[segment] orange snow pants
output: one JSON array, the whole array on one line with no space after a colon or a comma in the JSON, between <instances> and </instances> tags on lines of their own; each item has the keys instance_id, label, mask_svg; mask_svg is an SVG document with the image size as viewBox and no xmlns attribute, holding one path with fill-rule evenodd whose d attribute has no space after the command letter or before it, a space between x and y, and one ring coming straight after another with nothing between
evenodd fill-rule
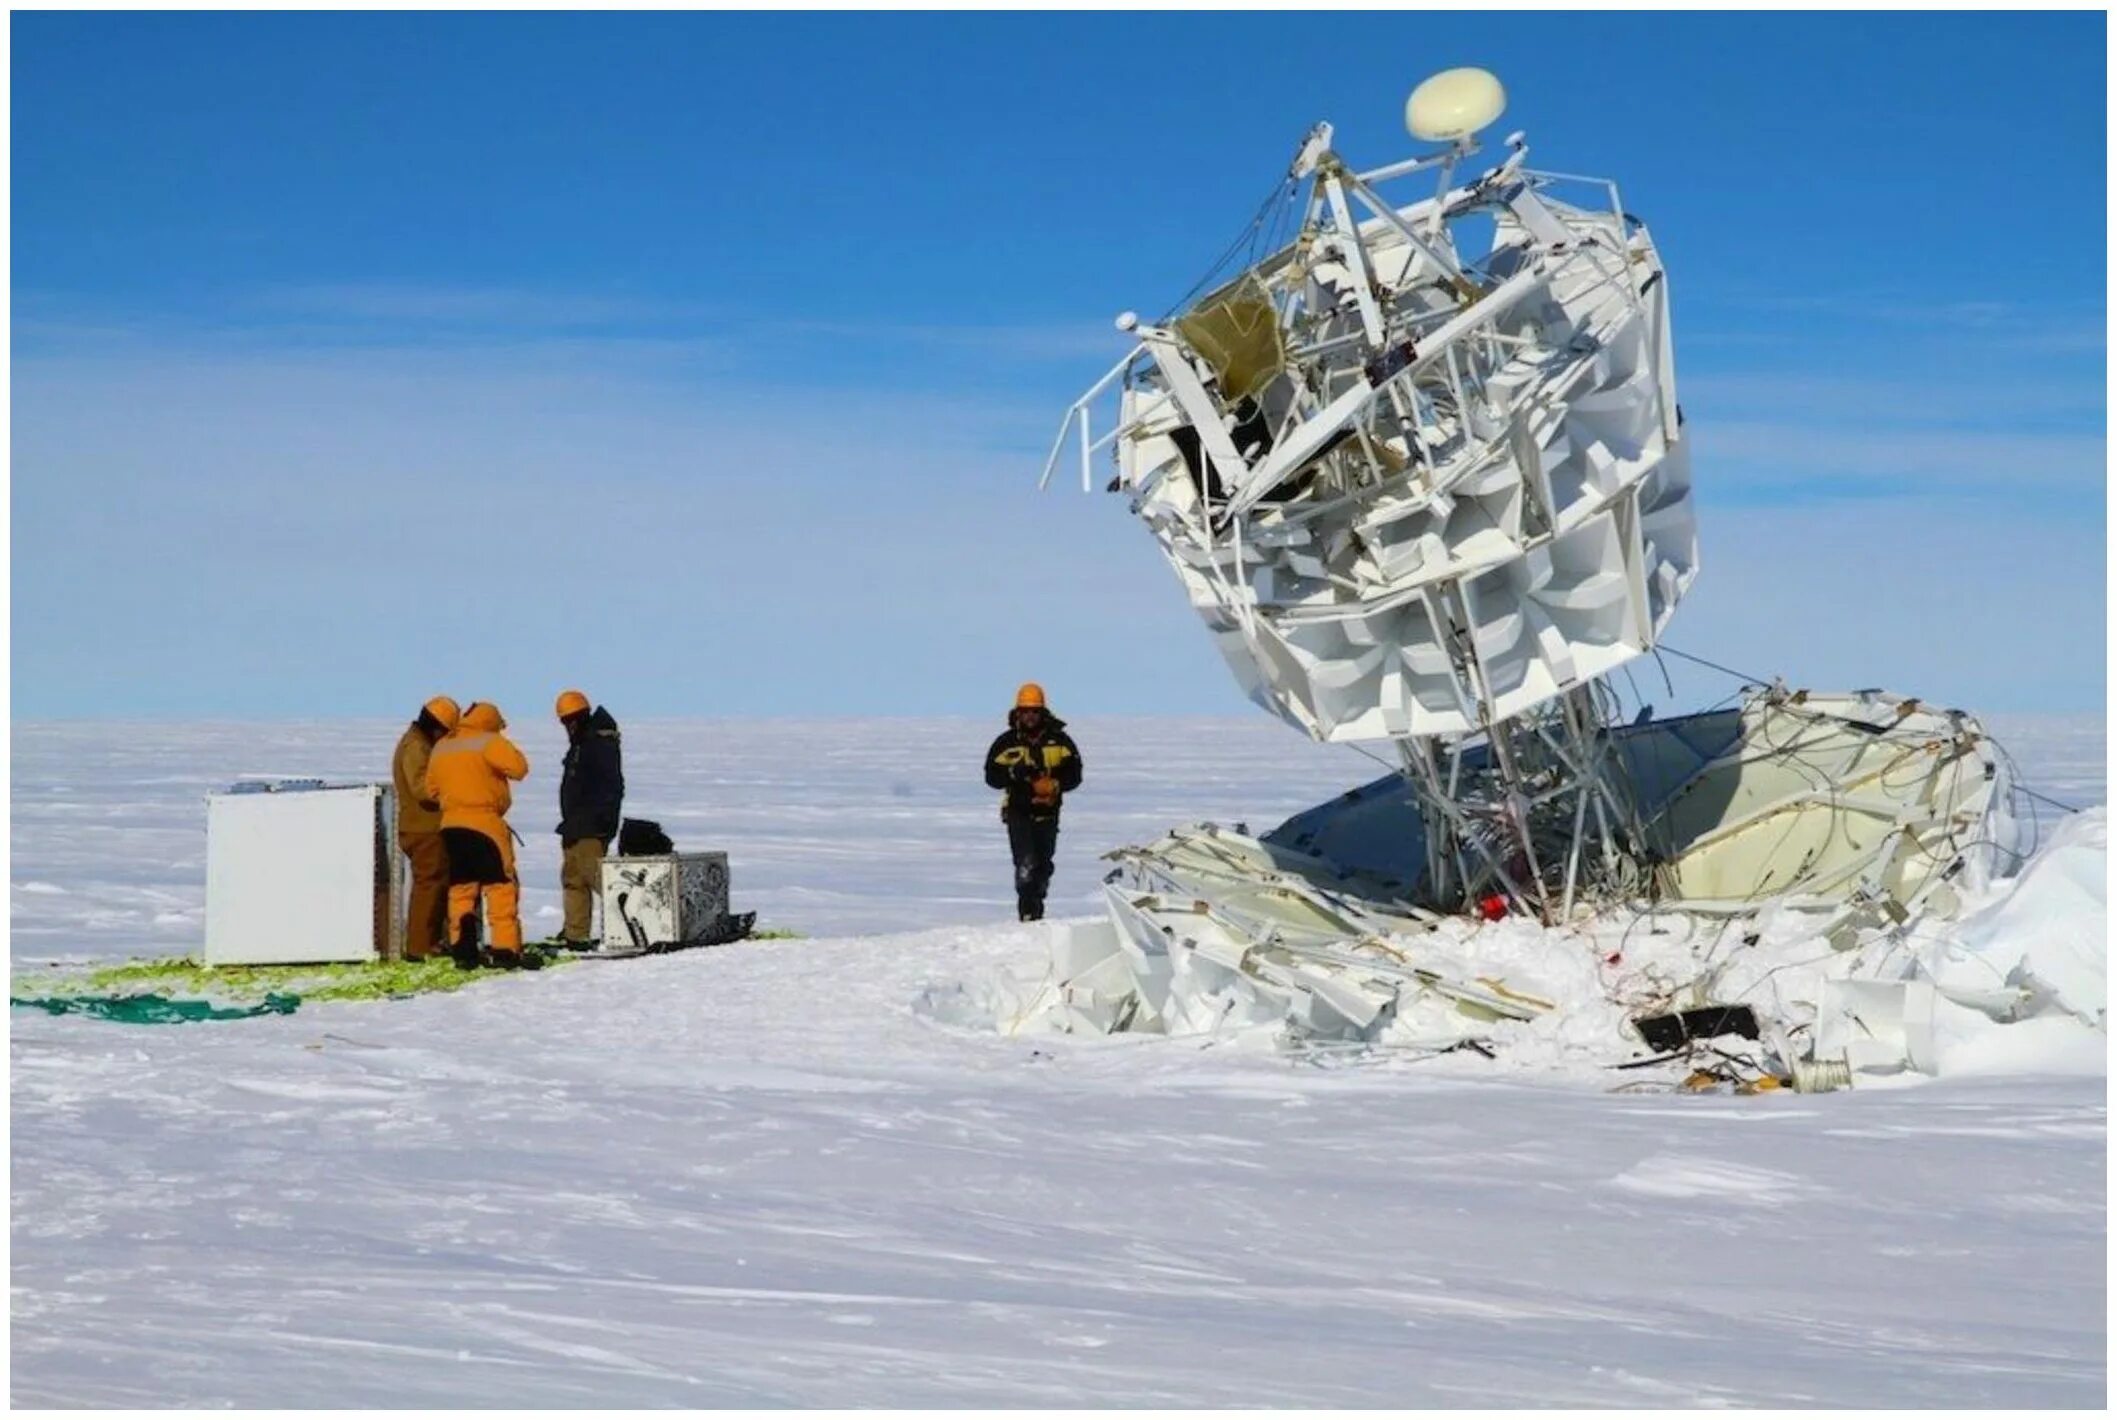
<instances>
[{"instance_id":1,"label":"orange snow pants","mask_svg":"<svg viewBox=\"0 0 2117 1420\"><path fill-rule=\"evenodd\" d=\"M487 822L463 823L471 815L461 815L442 829L450 859L450 885L447 893L450 943L459 945L465 937L464 919L476 917L482 895L490 932L489 946L498 951L519 951L523 945L519 910L519 889L510 834L504 820L495 815Z\"/></svg>"},{"instance_id":2,"label":"orange snow pants","mask_svg":"<svg viewBox=\"0 0 2117 1420\"><path fill-rule=\"evenodd\" d=\"M447 894L450 881L449 858L440 832L399 833L399 845L409 862L411 880L404 948L405 960L423 960L442 951L450 938Z\"/></svg>"}]
</instances>

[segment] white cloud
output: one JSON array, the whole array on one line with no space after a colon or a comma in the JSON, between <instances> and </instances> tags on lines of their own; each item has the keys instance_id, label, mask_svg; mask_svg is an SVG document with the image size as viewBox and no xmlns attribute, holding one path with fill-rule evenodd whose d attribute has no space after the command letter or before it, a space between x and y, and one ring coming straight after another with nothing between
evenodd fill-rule
<instances>
[{"instance_id":1,"label":"white cloud","mask_svg":"<svg viewBox=\"0 0 2117 1420\"><path fill-rule=\"evenodd\" d=\"M275 343L259 330L86 331L61 325L62 336L17 359L14 374L15 689L22 713L384 713L436 683L520 701L547 698L552 678L593 679L639 713L938 712L983 707L995 684L1045 676L1078 687L1076 705L1135 711L1237 711L1240 700L1151 543L1112 498L1032 491L1062 403L1100 368L1097 354L1047 400L1000 379L974 388L905 360L891 390L860 374L875 352L955 341L954 327L875 328L875 348L825 374L811 361L750 362L709 338L532 331L352 344ZM1731 375L1689 383L1704 526L1704 578L1675 627L1683 648L1826 685L1883 683L1977 707L2097 704L2101 642L2069 630L2100 615L2100 521L2035 511L2016 491L2101 499L2101 435L1943 425L1959 411L1910 385ZM1715 512L1774 479L1893 489L1889 501Z\"/></svg>"},{"instance_id":2,"label":"white cloud","mask_svg":"<svg viewBox=\"0 0 2117 1420\"><path fill-rule=\"evenodd\" d=\"M2102 705L2106 668L2106 557L2101 520L2051 516L2003 503L1969 516L1959 509L1902 501L1810 507L1758 507L1700 512L1701 570L1697 586L1678 611L1668 637L1678 647L1745 670L1782 675L1794 684L1823 688L1884 687L1974 711L2096 708Z\"/></svg>"},{"instance_id":3,"label":"white cloud","mask_svg":"<svg viewBox=\"0 0 2117 1420\"><path fill-rule=\"evenodd\" d=\"M1088 372L1082 375L1083 386L1122 356L1130 343L1111 323L1086 321L1004 325L853 323L801 321L778 327L780 334L793 337L814 336L892 346L924 347L973 355L1037 361L1079 361Z\"/></svg>"},{"instance_id":4,"label":"white cloud","mask_svg":"<svg viewBox=\"0 0 2117 1420\"><path fill-rule=\"evenodd\" d=\"M1803 293L1751 292L1706 297L1700 302L1705 318L1693 318L1696 329L1679 330L1678 341L1737 342L1753 335L1756 315L1797 318L1802 328L1777 332L1762 338L1807 342L1823 337L1889 341L1917 333L1943 334L1963 343L1971 354L1983 351L2025 355L2087 355L2106 349L2108 319L2100 302L2003 300L1986 298L1935 298L1922 294L1871 290ZM1725 329L1711 315L1716 306L1744 313L1736 330Z\"/></svg>"},{"instance_id":5,"label":"white cloud","mask_svg":"<svg viewBox=\"0 0 2117 1420\"><path fill-rule=\"evenodd\" d=\"M1864 424L2021 426L2024 420L2067 416L2100 419L2105 410L2105 389L2100 379L2031 379L1940 381L1887 376L1835 377L1821 373L1735 370L1681 375L1679 390L1686 411L1712 410L1725 417L1798 416L1811 421Z\"/></svg>"},{"instance_id":6,"label":"white cloud","mask_svg":"<svg viewBox=\"0 0 2117 1420\"><path fill-rule=\"evenodd\" d=\"M557 674L626 684L641 710L771 713L803 708L927 713L983 704L994 678L1030 679L1034 662L1131 688L1118 703L1144 709L1221 708L1233 701L1159 560L1112 500L1035 493L1036 464L1055 414L1041 405L927 390L896 392L735 378L597 342L513 347L302 349L128 347L18 359L14 373L15 686L24 714L125 707L171 712L380 713L423 684L480 682L494 695L539 698ZM1171 660L1201 674L1162 680Z\"/></svg>"},{"instance_id":7,"label":"white cloud","mask_svg":"<svg viewBox=\"0 0 2117 1420\"><path fill-rule=\"evenodd\" d=\"M313 284L236 293L202 308L151 313L106 311L55 293L23 292L18 298L14 332L17 348L32 354L107 353L123 347L160 348L173 360L218 352L255 353L350 347L403 350L444 349L489 365L542 357L685 359L753 369L780 362L836 364L893 380L926 365L952 378L1034 366L1078 367L1083 385L1120 356L1128 343L1108 322L1087 320L1000 324L783 319L688 302L605 294L378 284Z\"/></svg>"},{"instance_id":8,"label":"white cloud","mask_svg":"<svg viewBox=\"0 0 2117 1420\"><path fill-rule=\"evenodd\" d=\"M1903 427L1866 429L1813 423L1717 420L1693 425L1693 456L1701 478L1712 479L1714 462L1740 462L1746 482L1793 482L1835 477L1852 483L1885 482L1911 493L1981 494L2001 500L2024 489L2100 493L2105 479L2106 445L2100 435Z\"/></svg>"},{"instance_id":9,"label":"white cloud","mask_svg":"<svg viewBox=\"0 0 2117 1420\"><path fill-rule=\"evenodd\" d=\"M691 323L714 316L712 308L696 303L624 295L554 292L519 289L359 283L275 286L248 295L244 304L260 312L290 314L338 322L518 329L563 329Z\"/></svg>"}]
</instances>

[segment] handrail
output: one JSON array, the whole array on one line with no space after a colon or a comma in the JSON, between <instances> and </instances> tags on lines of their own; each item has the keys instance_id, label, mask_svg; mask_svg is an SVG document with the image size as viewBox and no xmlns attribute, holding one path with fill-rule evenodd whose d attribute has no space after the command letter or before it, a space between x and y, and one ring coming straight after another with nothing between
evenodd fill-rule
<instances>
[{"instance_id":1,"label":"handrail","mask_svg":"<svg viewBox=\"0 0 2117 1420\"><path fill-rule=\"evenodd\" d=\"M1122 428L1114 429L1102 439L1090 441L1089 406L1129 370L1146 348L1142 342L1136 345L1113 367L1068 407L1037 485L1039 492L1047 488L1068 436L1077 418L1080 424L1080 448L1082 492L1092 491L1092 451L1113 440Z\"/></svg>"}]
</instances>

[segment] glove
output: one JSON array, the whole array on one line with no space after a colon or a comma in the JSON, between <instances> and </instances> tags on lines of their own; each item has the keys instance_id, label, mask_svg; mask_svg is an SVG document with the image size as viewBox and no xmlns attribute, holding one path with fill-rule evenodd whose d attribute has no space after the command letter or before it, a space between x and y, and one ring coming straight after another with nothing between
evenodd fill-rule
<instances>
[{"instance_id":1,"label":"glove","mask_svg":"<svg viewBox=\"0 0 2117 1420\"><path fill-rule=\"evenodd\" d=\"M1014 782L1027 785L1036 778L1040 772L1036 766L1027 762L1019 762L1010 767L1010 777Z\"/></svg>"},{"instance_id":2,"label":"glove","mask_svg":"<svg viewBox=\"0 0 2117 1420\"><path fill-rule=\"evenodd\" d=\"M1057 804L1060 793L1060 787L1056 778L1046 774L1034 780L1031 785L1032 801L1037 807L1047 807Z\"/></svg>"}]
</instances>

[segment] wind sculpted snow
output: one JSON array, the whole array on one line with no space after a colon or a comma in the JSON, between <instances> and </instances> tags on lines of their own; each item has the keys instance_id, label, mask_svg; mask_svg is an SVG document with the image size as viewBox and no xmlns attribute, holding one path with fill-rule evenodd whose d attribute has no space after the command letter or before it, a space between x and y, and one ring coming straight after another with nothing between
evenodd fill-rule
<instances>
[{"instance_id":1,"label":"wind sculpted snow","mask_svg":"<svg viewBox=\"0 0 2117 1420\"><path fill-rule=\"evenodd\" d=\"M1001 924L1007 864L975 766L982 724L895 727L896 755L876 762L844 727L627 726L635 805L686 845L730 850L738 905L811 932L924 930L753 944L499 979L444 998L306 1005L291 1018L147 1029L18 1013L13 1022L13 1401L49 1405L2100 1405L2106 1392L2104 1079L1996 1074L1908 1089L1747 1099L1608 1094L1605 1081L1492 1082L1453 1060L1278 1053L1239 1042L1008 1036L946 1009L959 987L1041 959L1037 929ZM128 729L114 747L78 725L15 731L16 959L164 953L198 942L204 790L244 772L376 774L390 727ZM1060 887L1077 911L1096 883L1092 852L1191 817L1244 817L1257 826L1367 774L1367 763L1266 726L1132 723L1123 735L1081 724L1091 783L1069 815ZM2066 779L2039 770L2039 739L2012 739L2033 784L2071 802L2101 800L2101 763L2075 734ZM524 855L531 909L555 902L556 854Z\"/></svg>"}]
</instances>

